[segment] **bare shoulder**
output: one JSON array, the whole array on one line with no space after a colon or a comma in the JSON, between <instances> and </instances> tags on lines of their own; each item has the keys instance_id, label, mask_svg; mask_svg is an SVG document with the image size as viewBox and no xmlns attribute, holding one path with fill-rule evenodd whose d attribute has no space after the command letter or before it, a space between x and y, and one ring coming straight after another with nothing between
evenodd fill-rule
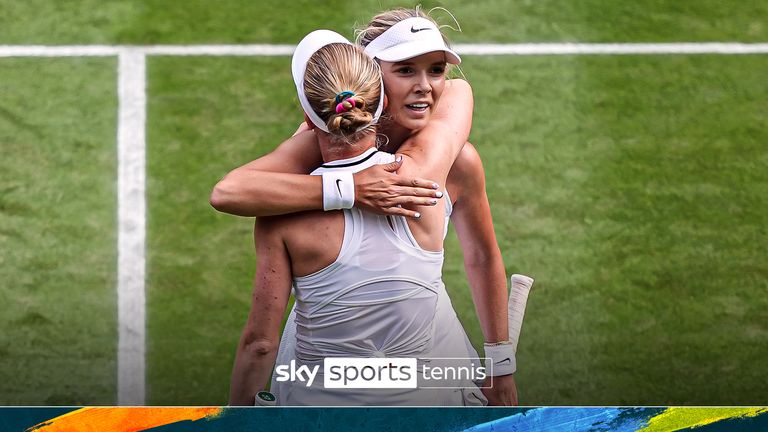
<instances>
[{"instance_id":1,"label":"bare shoulder","mask_svg":"<svg viewBox=\"0 0 768 432\"><path fill-rule=\"evenodd\" d=\"M466 196L474 196L485 188L484 171L481 158L475 147L471 143L467 142L462 149L450 170L447 180L450 195L452 200L457 201Z\"/></svg>"},{"instance_id":2,"label":"bare shoulder","mask_svg":"<svg viewBox=\"0 0 768 432\"><path fill-rule=\"evenodd\" d=\"M438 127L461 131L460 135L465 139L469 136L469 132L471 128L471 120L474 103L472 89L468 82L462 79L451 79L446 81L445 87L435 112L430 123L435 123L441 125Z\"/></svg>"},{"instance_id":3,"label":"bare shoulder","mask_svg":"<svg viewBox=\"0 0 768 432\"><path fill-rule=\"evenodd\" d=\"M471 86L466 80L457 78L453 79L447 80L443 96L452 99L464 100L467 99L473 99L473 91Z\"/></svg>"},{"instance_id":4,"label":"bare shoulder","mask_svg":"<svg viewBox=\"0 0 768 432\"><path fill-rule=\"evenodd\" d=\"M472 92L472 88L468 81L460 78L455 78L446 80L446 89L452 89L452 91L465 91Z\"/></svg>"},{"instance_id":5,"label":"bare shoulder","mask_svg":"<svg viewBox=\"0 0 768 432\"><path fill-rule=\"evenodd\" d=\"M481 158L474 145L467 141L464 145L453 165L451 169L450 176L457 175L463 178L475 177L483 175L484 172Z\"/></svg>"}]
</instances>

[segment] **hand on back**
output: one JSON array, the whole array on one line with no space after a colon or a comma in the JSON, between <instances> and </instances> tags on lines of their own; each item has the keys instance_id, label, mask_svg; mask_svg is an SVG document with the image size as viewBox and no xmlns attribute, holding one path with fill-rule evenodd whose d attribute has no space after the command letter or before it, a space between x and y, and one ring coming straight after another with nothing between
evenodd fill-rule
<instances>
[{"instance_id":1,"label":"hand on back","mask_svg":"<svg viewBox=\"0 0 768 432\"><path fill-rule=\"evenodd\" d=\"M364 210L380 214L405 216L417 219L420 215L419 210L407 209L402 206L434 206L443 195L438 189L439 187L435 182L417 177L398 175L397 170L402 166L402 158L398 157L397 161L382 165L375 165L359 172L354 175L355 185L355 206Z\"/></svg>"}]
</instances>

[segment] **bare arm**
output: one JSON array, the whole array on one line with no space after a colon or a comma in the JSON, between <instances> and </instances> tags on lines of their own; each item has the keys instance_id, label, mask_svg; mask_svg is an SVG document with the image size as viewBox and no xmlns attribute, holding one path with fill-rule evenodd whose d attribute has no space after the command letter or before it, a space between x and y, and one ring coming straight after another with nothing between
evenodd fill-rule
<instances>
[{"instance_id":1,"label":"bare arm","mask_svg":"<svg viewBox=\"0 0 768 432\"><path fill-rule=\"evenodd\" d=\"M464 147L451 172L451 184L456 184L459 188L459 196L453 211L452 217L463 251L465 269L485 341L490 343L508 340L507 297L507 286L505 269L494 231L490 207L486 193L484 172L479 154L471 144L467 143ZM493 377L493 387L485 392L491 405L517 405L517 392L513 375Z\"/></svg>"},{"instance_id":2,"label":"bare arm","mask_svg":"<svg viewBox=\"0 0 768 432\"><path fill-rule=\"evenodd\" d=\"M295 135L283 143L270 153L231 171L215 186L210 199L211 205L219 211L241 216L267 216L322 208L322 185L319 177L305 175L322 163L314 132L306 131Z\"/></svg>"},{"instance_id":3,"label":"bare arm","mask_svg":"<svg viewBox=\"0 0 768 432\"><path fill-rule=\"evenodd\" d=\"M446 87L434 114L428 125L404 142L398 151L417 160L421 172L430 173L434 171L439 175L445 176L458 155L464 144L468 139L472 125L473 97L471 86L465 81L460 79L447 80Z\"/></svg>"},{"instance_id":4,"label":"bare arm","mask_svg":"<svg viewBox=\"0 0 768 432\"><path fill-rule=\"evenodd\" d=\"M472 105L471 87L464 81L457 79L448 98L440 99L438 106L450 112L435 116L426 127L415 136L407 140L398 152L405 157L400 172L405 175L419 175L435 179L439 183L445 183L449 171L465 142L465 137L471 127ZM441 204L433 208L422 208L420 221L409 221L409 226L419 245L426 250L439 251L443 248L444 208ZM448 119L454 115L458 118Z\"/></svg>"},{"instance_id":5,"label":"bare arm","mask_svg":"<svg viewBox=\"0 0 768 432\"><path fill-rule=\"evenodd\" d=\"M240 216L268 216L323 209L321 177L305 175L323 163L316 141L315 132L300 127L296 134L272 152L234 170L227 174L214 188L210 198L211 205L219 211ZM414 217L415 211L398 207L398 205L428 205L431 198L435 196L434 182L416 177L405 177L394 174L400 163L372 167L354 174L356 197L355 205L367 210L381 213Z\"/></svg>"},{"instance_id":6,"label":"bare arm","mask_svg":"<svg viewBox=\"0 0 768 432\"><path fill-rule=\"evenodd\" d=\"M437 189L438 185L420 178L430 178L443 185L450 168L468 137L472 126L473 96L471 87L466 81L459 79L447 80L445 89L433 115L427 125L408 139L398 148L382 150L396 151L414 162L397 168L404 177L412 180L400 183L407 188L403 191L392 187L381 181L377 181L365 190L378 192L379 202L386 202L390 205L403 205L402 212L388 214L399 214L414 217L417 210L415 206L424 206L421 211L428 212L435 210L428 208L433 197L440 198L430 188ZM427 198L416 199L384 200L387 196L396 195L412 194ZM372 199L370 204L360 207L375 211ZM357 174L355 180L357 197L359 196ZM424 195L419 188L426 187L429 193Z\"/></svg>"},{"instance_id":7,"label":"bare arm","mask_svg":"<svg viewBox=\"0 0 768 432\"><path fill-rule=\"evenodd\" d=\"M486 342L496 342L508 340L507 317L507 287L505 269L494 231L490 207L485 189L485 178L482 163L478 153L471 144L467 144L464 149L451 174L451 183L460 186L460 192L451 217L462 247L465 268L483 333Z\"/></svg>"},{"instance_id":8,"label":"bare arm","mask_svg":"<svg viewBox=\"0 0 768 432\"><path fill-rule=\"evenodd\" d=\"M254 405L254 398L257 392L265 389L271 375L278 349L282 318L287 305L291 286L291 268L288 253L276 225L277 221L273 218L265 217L257 220L254 234L257 240L257 250L258 260L253 293L251 310L237 349L231 380L229 405Z\"/></svg>"}]
</instances>

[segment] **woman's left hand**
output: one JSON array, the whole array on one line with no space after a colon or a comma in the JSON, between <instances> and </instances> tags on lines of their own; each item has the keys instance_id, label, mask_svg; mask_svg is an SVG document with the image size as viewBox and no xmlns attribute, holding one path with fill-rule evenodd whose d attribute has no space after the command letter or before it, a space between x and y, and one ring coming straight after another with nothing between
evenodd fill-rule
<instances>
[{"instance_id":1,"label":"woman's left hand","mask_svg":"<svg viewBox=\"0 0 768 432\"><path fill-rule=\"evenodd\" d=\"M514 406L518 405L518 398L516 385L513 374L508 375L493 377L487 377L483 384L483 388L481 390L488 400L488 405L493 406Z\"/></svg>"}]
</instances>

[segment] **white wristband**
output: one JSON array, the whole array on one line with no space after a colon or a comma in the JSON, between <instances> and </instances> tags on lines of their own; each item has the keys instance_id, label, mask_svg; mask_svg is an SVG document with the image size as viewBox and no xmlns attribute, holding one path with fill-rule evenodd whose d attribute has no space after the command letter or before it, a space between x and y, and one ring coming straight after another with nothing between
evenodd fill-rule
<instances>
[{"instance_id":1,"label":"white wristband","mask_svg":"<svg viewBox=\"0 0 768 432\"><path fill-rule=\"evenodd\" d=\"M353 208L354 200L355 191L354 186L353 173L349 172L334 171L322 172L323 190L323 201L324 211L332 210Z\"/></svg>"},{"instance_id":2,"label":"white wristband","mask_svg":"<svg viewBox=\"0 0 768 432\"><path fill-rule=\"evenodd\" d=\"M486 371L489 376L501 376L513 374L516 370L515 348L509 341L505 342L490 344L484 344L484 348L486 361Z\"/></svg>"}]
</instances>

